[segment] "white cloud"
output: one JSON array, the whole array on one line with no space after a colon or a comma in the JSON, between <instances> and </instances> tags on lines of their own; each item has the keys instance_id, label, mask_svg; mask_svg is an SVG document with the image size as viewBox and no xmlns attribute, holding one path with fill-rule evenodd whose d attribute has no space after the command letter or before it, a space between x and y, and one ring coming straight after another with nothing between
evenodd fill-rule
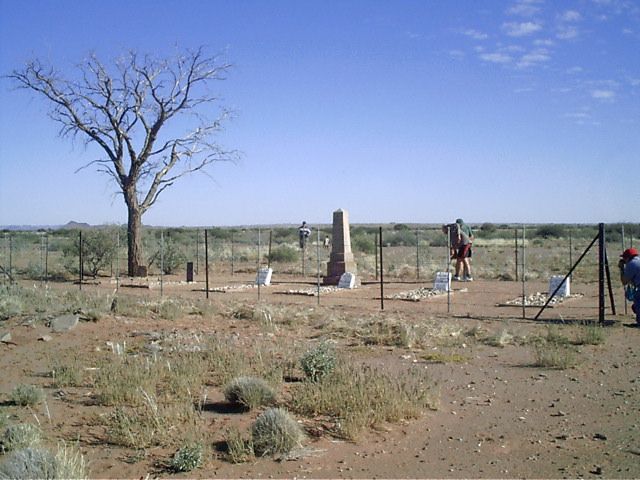
<instances>
[{"instance_id":1,"label":"white cloud","mask_svg":"<svg viewBox=\"0 0 640 480\"><path fill-rule=\"evenodd\" d=\"M571 67L566 70L566 73L571 74L577 74L583 72L583 68L579 66L573 66L575 67Z\"/></svg>"},{"instance_id":2,"label":"white cloud","mask_svg":"<svg viewBox=\"0 0 640 480\"><path fill-rule=\"evenodd\" d=\"M507 14L512 15L526 17L531 17L539 13L540 9L537 5L538 3L537 1L527 0L520 0L513 5L507 9Z\"/></svg>"},{"instance_id":3,"label":"white cloud","mask_svg":"<svg viewBox=\"0 0 640 480\"><path fill-rule=\"evenodd\" d=\"M522 56L516 65L520 68L525 68L539 65L550 60L551 58L548 50L544 49L537 49Z\"/></svg>"},{"instance_id":4,"label":"white cloud","mask_svg":"<svg viewBox=\"0 0 640 480\"><path fill-rule=\"evenodd\" d=\"M568 10L564 12L559 16L560 21L567 22L577 22L581 20L582 19L582 15L577 11L573 10Z\"/></svg>"},{"instance_id":5,"label":"white cloud","mask_svg":"<svg viewBox=\"0 0 640 480\"><path fill-rule=\"evenodd\" d=\"M463 51L459 50L451 50L447 53L449 53L449 56L455 59L461 59L465 57L465 53Z\"/></svg>"},{"instance_id":6,"label":"white cloud","mask_svg":"<svg viewBox=\"0 0 640 480\"><path fill-rule=\"evenodd\" d=\"M549 47L555 45L555 42L551 39L537 39L535 40L534 40L533 44L537 46L544 46Z\"/></svg>"},{"instance_id":7,"label":"white cloud","mask_svg":"<svg viewBox=\"0 0 640 480\"><path fill-rule=\"evenodd\" d=\"M615 93L613 90L609 90L595 89L597 90L592 90L591 93L592 98L605 101L611 101L615 99Z\"/></svg>"},{"instance_id":8,"label":"white cloud","mask_svg":"<svg viewBox=\"0 0 640 480\"><path fill-rule=\"evenodd\" d=\"M564 114L564 118L582 119L582 120L591 118L591 115L585 112L573 112L575 113L570 113Z\"/></svg>"},{"instance_id":9,"label":"white cloud","mask_svg":"<svg viewBox=\"0 0 640 480\"><path fill-rule=\"evenodd\" d=\"M509 22L503 24L503 28L508 36L519 37L530 35L542 29L542 25L540 23L532 22Z\"/></svg>"},{"instance_id":10,"label":"white cloud","mask_svg":"<svg viewBox=\"0 0 640 480\"><path fill-rule=\"evenodd\" d=\"M482 60L493 63L502 64L506 64L512 62L512 57L506 54L498 52L494 52L496 53L491 53L481 54L480 57Z\"/></svg>"},{"instance_id":11,"label":"white cloud","mask_svg":"<svg viewBox=\"0 0 640 480\"><path fill-rule=\"evenodd\" d=\"M558 33L556 35L557 38L563 40L567 40L575 38L579 35L579 31L576 27L572 26L562 26L558 29Z\"/></svg>"},{"instance_id":12,"label":"white cloud","mask_svg":"<svg viewBox=\"0 0 640 480\"><path fill-rule=\"evenodd\" d=\"M466 29L461 32L462 34L471 38L475 40L483 40L488 38L487 34L477 30L473 29Z\"/></svg>"}]
</instances>

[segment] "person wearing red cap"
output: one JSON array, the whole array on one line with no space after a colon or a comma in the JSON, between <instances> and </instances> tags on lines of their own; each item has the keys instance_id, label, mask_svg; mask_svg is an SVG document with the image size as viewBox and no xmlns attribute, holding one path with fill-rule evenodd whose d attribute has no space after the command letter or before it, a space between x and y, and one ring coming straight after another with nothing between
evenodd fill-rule
<instances>
[{"instance_id":1,"label":"person wearing red cap","mask_svg":"<svg viewBox=\"0 0 640 480\"><path fill-rule=\"evenodd\" d=\"M637 248L628 248L622 254L619 263L622 284L626 286L626 288L632 290L631 299L633 300L632 309L636 316L636 326L640 328L640 259Z\"/></svg>"}]
</instances>

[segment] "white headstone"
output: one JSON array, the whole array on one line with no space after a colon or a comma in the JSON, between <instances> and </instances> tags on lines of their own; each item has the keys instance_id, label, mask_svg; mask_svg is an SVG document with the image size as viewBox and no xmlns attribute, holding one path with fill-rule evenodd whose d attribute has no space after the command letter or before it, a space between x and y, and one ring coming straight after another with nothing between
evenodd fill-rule
<instances>
[{"instance_id":1,"label":"white headstone","mask_svg":"<svg viewBox=\"0 0 640 480\"><path fill-rule=\"evenodd\" d=\"M341 276L339 280L338 287L339 288L350 289L354 289L355 285L356 278L354 274L350 272L346 272L341 275Z\"/></svg>"},{"instance_id":2,"label":"white headstone","mask_svg":"<svg viewBox=\"0 0 640 480\"><path fill-rule=\"evenodd\" d=\"M260 285L269 286L270 284L271 279L273 271L271 268L261 268L258 272L256 280L256 285Z\"/></svg>"},{"instance_id":3,"label":"white headstone","mask_svg":"<svg viewBox=\"0 0 640 480\"><path fill-rule=\"evenodd\" d=\"M439 291L450 291L451 281L451 276L450 272L436 272L434 283L434 290Z\"/></svg>"},{"instance_id":4,"label":"white headstone","mask_svg":"<svg viewBox=\"0 0 640 480\"><path fill-rule=\"evenodd\" d=\"M570 278L567 278L565 282L562 283L564 276L560 275L555 275L550 277L549 284L549 288L548 295L551 295L561 283L562 285L556 294L557 297L566 297L570 296Z\"/></svg>"}]
</instances>

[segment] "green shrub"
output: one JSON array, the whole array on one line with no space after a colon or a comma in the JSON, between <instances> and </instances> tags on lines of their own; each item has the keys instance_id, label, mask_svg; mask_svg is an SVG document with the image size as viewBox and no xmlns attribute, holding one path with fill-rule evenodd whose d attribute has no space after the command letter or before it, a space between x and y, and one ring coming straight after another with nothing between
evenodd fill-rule
<instances>
[{"instance_id":1,"label":"green shrub","mask_svg":"<svg viewBox=\"0 0 640 480\"><path fill-rule=\"evenodd\" d=\"M9 294L7 289L0 287L0 320L6 320L10 318L15 317L22 314L24 308L23 306L23 302L18 296Z\"/></svg>"},{"instance_id":2,"label":"green shrub","mask_svg":"<svg viewBox=\"0 0 640 480\"><path fill-rule=\"evenodd\" d=\"M376 249L376 245L374 240L368 236L357 236L352 241L352 245L355 252L361 252L365 254L374 254Z\"/></svg>"},{"instance_id":3,"label":"green shrub","mask_svg":"<svg viewBox=\"0 0 640 480\"><path fill-rule=\"evenodd\" d=\"M79 357L75 357L67 363L57 363L52 367L51 374L53 379L52 384L55 388L70 387L75 387L83 385L84 373Z\"/></svg>"},{"instance_id":4,"label":"green shrub","mask_svg":"<svg viewBox=\"0 0 640 480\"><path fill-rule=\"evenodd\" d=\"M20 384L13 389L10 397L12 402L20 406L33 406L42 402L45 397L44 391L37 386L31 385Z\"/></svg>"},{"instance_id":5,"label":"green shrub","mask_svg":"<svg viewBox=\"0 0 640 480\"><path fill-rule=\"evenodd\" d=\"M566 236L566 229L563 225L555 224L550 224L548 225L544 225L537 228L534 234L535 236L545 238L560 238Z\"/></svg>"},{"instance_id":6,"label":"green shrub","mask_svg":"<svg viewBox=\"0 0 640 480\"><path fill-rule=\"evenodd\" d=\"M200 443L189 443L179 448L170 461L170 468L176 472L189 472L201 466L203 461L203 445Z\"/></svg>"},{"instance_id":7,"label":"green shrub","mask_svg":"<svg viewBox=\"0 0 640 480\"><path fill-rule=\"evenodd\" d=\"M285 410L278 408L269 408L257 418L252 427L252 440L254 451L257 456L274 456L278 454L286 454L290 452L295 448L300 447L304 438L304 434L301 428L294 418Z\"/></svg>"},{"instance_id":8,"label":"green shrub","mask_svg":"<svg viewBox=\"0 0 640 480\"><path fill-rule=\"evenodd\" d=\"M15 451L8 455L0 467L0 479L21 479L32 478L55 479L88 479L87 467L84 458L79 451L63 446L59 446L56 454L45 448L26 448Z\"/></svg>"},{"instance_id":9,"label":"green shrub","mask_svg":"<svg viewBox=\"0 0 640 480\"><path fill-rule=\"evenodd\" d=\"M566 369L575 366L577 362L575 351L571 348L561 344L547 343L538 343L534 348L535 361L534 366L553 369Z\"/></svg>"},{"instance_id":10,"label":"green shrub","mask_svg":"<svg viewBox=\"0 0 640 480\"><path fill-rule=\"evenodd\" d=\"M2 440L2 448L6 451L12 451L35 446L41 441L42 434L40 428L35 425L26 423L13 424L6 428Z\"/></svg>"},{"instance_id":11,"label":"green shrub","mask_svg":"<svg viewBox=\"0 0 640 480\"><path fill-rule=\"evenodd\" d=\"M84 273L96 277L102 269L103 270L110 266L112 261L116 257L117 247L117 240L114 232L108 230L104 231L97 230L83 232L82 241L83 267ZM65 259L65 264L70 272L78 274L79 243L79 236L74 242L65 246L63 252Z\"/></svg>"},{"instance_id":12,"label":"green shrub","mask_svg":"<svg viewBox=\"0 0 640 480\"><path fill-rule=\"evenodd\" d=\"M413 370L405 372L386 372L363 365L340 362L332 372L317 382L305 381L296 386L292 396L291 409L300 414L312 417L329 417L335 419L335 435L354 440L363 429L378 426L383 422L393 422L418 417L424 410L435 408L430 382L423 370Z\"/></svg>"},{"instance_id":13,"label":"green shrub","mask_svg":"<svg viewBox=\"0 0 640 480\"><path fill-rule=\"evenodd\" d=\"M314 382L318 381L331 372L335 368L336 362L336 353L334 348L328 341L324 341L305 353L301 359L301 366L307 378Z\"/></svg>"},{"instance_id":14,"label":"green shrub","mask_svg":"<svg viewBox=\"0 0 640 480\"><path fill-rule=\"evenodd\" d=\"M253 455L253 445L251 439L245 439L237 428L231 428L227 431L226 438L227 452L229 460L233 463L242 463L249 460Z\"/></svg>"},{"instance_id":15,"label":"green shrub","mask_svg":"<svg viewBox=\"0 0 640 480\"><path fill-rule=\"evenodd\" d=\"M298 251L292 247L286 246L282 246L272 250L271 254L266 256L268 261L275 262L290 263L298 261Z\"/></svg>"},{"instance_id":16,"label":"green shrub","mask_svg":"<svg viewBox=\"0 0 640 480\"><path fill-rule=\"evenodd\" d=\"M242 405L250 409L253 409L259 406L274 404L275 398L275 393L271 387L263 380L255 377L237 377L228 384L224 391L225 398L228 402Z\"/></svg>"},{"instance_id":17,"label":"green shrub","mask_svg":"<svg viewBox=\"0 0 640 480\"><path fill-rule=\"evenodd\" d=\"M574 343L577 345L600 345L606 342L606 337L604 328L596 324L591 324L580 327L580 329L577 338Z\"/></svg>"},{"instance_id":18,"label":"green shrub","mask_svg":"<svg viewBox=\"0 0 640 480\"><path fill-rule=\"evenodd\" d=\"M167 236L164 237L164 245L158 244L157 248L151 255L148 260L148 266L150 267L155 264L165 274L171 274L176 273L181 266L186 265L186 257L173 240Z\"/></svg>"}]
</instances>

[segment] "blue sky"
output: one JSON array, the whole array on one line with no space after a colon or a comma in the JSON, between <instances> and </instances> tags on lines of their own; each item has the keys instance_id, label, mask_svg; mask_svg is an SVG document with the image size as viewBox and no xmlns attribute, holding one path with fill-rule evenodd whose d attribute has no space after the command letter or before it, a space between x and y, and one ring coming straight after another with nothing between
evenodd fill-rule
<instances>
[{"instance_id":1,"label":"blue sky","mask_svg":"<svg viewBox=\"0 0 640 480\"><path fill-rule=\"evenodd\" d=\"M205 175L191 176L164 193L142 220L149 225L232 225L311 222L329 223L336 208L348 209L352 223L412 222L439 223L462 217L469 222L576 223L639 221L640 189L640 3L628 0L396 1L239 1L67 1L0 0L0 74L5 75L36 57L73 76L74 65L93 52L106 62L129 50L160 55L204 45L211 54L222 53L234 66L227 80L216 85L225 105L236 113L218 139L223 146L243 152L238 164L219 163ZM1 79L0 94L0 224L58 224L73 220L93 223L125 223L126 210L112 183L91 169L75 170L95 158L98 151L59 137L58 126L47 117L48 103L28 91L14 89L8 79Z\"/></svg>"}]
</instances>

